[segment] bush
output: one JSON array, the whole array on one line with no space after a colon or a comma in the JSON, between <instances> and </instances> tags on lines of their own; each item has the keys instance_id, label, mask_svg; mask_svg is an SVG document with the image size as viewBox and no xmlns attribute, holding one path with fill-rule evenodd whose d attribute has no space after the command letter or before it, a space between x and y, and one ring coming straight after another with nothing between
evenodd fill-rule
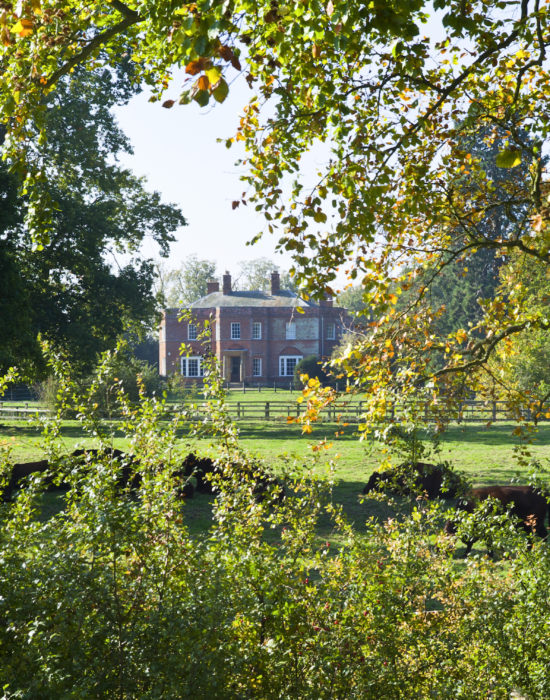
<instances>
[{"instance_id":1,"label":"bush","mask_svg":"<svg viewBox=\"0 0 550 700\"><path fill-rule=\"evenodd\" d=\"M439 698L508 697L514 689L534 699L550 697L547 655L550 572L550 554L543 543L526 550L524 537L504 531L502 542L514 556L505 568L489 559L474 559L465 567L453 561L453 541L441 533L441 507L414 500L408 515L381 523L369 522L363 535L352 529L331 501L331 482L297 466L286 479L288 496L256 498L253 474L258 465L241 449L224 407L220 380L210 368L202 419L188 433L195 437L208 426L218 453L212 527L201 536L191 536L185 525L185 505L178 500L172 477L180 462L178 435L189 416L176 414L167 424L162 399L144 397L136 409L118 383L112 389L122 419L115 428L127 437L143 478L138 493L119 492L117 464L99 452L93 465L71 461L66 455L57 424L45 426L45 448L72 488L59 502L62 511L48 519L38 518L48 475L42 475L21 491L15 503L0 506L0 682L5 698L200 698L280 700L346 698ZM80 421L97 437L97 425L88 395L78 406ZM321 518L332 521L338 548L318 539L316 528ZM60 394L68 400L77 389L60 376ZM100 443L109 447L111 437L106 433ZM109 374L104 365L97 376Z\"/></svg>"},{"instance_id":2,"label":"bush","mask_svg":"<svg viewBox=\"0 0 550 700\"><path fill-rule=\"evenodd\" d=\"M310 355L303 358L297 364L295 368L293 383L295 388L301 390L304 385L299 376L306 373L311 378L317 378L320 382L322 386L328 386L332 384L334 380L325 371L323 367L323 361L317 355Z\"/></svg>"}]
</instances>

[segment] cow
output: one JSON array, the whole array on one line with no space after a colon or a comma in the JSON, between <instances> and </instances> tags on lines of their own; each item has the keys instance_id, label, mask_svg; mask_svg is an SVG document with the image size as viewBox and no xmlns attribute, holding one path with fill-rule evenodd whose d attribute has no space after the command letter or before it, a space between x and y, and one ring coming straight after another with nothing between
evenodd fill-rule
<instances>
[{"instance_id":1,"label":"cow","mask_svg":"<svg viewBox=\"0 0 550 700\"><path fill-rule=\"evenodd\" d=\"M460 499L457 505L458 509L468 513L473 513L477 504L491 498L499 502L503 508L510 508L510 513L521 521L521 527L528 535L534 531L541 539L546 538L548 533L545 525L545 521L548 509L548 502L546 498L539 490L527 485L497 485L471 489L464 498ZM445 531L449 534L455 534L457 529L455 521L449 520L445 523ZM465 540L466 548L465 556L470 553L474 543L479 539L475 537Z\"/></svg>"},{"instance_id":2,"label":"cow","mask_svg":"<svg viewBox=\"0 0 550 700\"><path fill-rule=\"evenodd\" d=\"M186 476L195 478L197 492L212 495L215 491L215 486L210 477L216 474L221 474L222 470L217 466L213 460L207 457L198 457L193 453L189 453L184 460L177 474L181 473ZM253 493L258 501L262 500L271 489L279 502L285 497L284 485L275 476L258 464L236 464L232 466L246 478L250 479L253 484Z\"/></svg>"},{"instance_id":3,"label":"cow","mask_svg":"<svg viewBox=\"0 0 550 700\"><path fill-rule=\"evenodd\" d=\"M10 478L2 493L2 499L4 502L12 500L13 493L19 486L21 481L25 478L33 474L42 473L46 472L49 468L49 460L40 460L36 461L23 463L15 463L12 468Z\"/></svg>"},{"instance_id":4,"label":"cow","mask_svg":"<svg viewBox=\"0 0 550 700\"><path fill-rule=\"evenodd\" d=\"M392 469L381 472L373 472L362 492L365 496L373 491L388 490L403 495L426 494L429 499L442 498L455 498L460 492L465 490L464 479L445 464L434 464L423 462L405 462Z\"/></svg>"}]
</instances>

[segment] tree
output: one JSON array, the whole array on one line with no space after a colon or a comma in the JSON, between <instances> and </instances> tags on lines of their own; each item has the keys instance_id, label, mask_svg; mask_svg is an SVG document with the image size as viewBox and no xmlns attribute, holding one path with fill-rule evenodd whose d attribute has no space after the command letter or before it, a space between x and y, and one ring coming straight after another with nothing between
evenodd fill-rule
<instances>
[{"instance_id":1,"label":"tree","mask_svg":"<svg viewBox=\"0 0 550 700\"><path fill-rule=\"evenodd\" d=\"M66 352L73 361L75 370L87 373L95 361L98 353L112 346L128 325L142 330L155 324L156 305L152 289L154 270L151 263L142 259L137 251L145 235L151 235L166 254L176 228L185 223L178 209L161 203L159 195L145 191L144 182L118 166L113 160L122 151L131 149L109 110L113 104L127 100L134 89L127 79L129 68L122 68L119 77L106 70L91 74L79 68L70 83L64 83L48 101L46 117L48 140L43 147L43 156L48 162L48 190L57 204L49 240L40 252L34 249L22 221L23 199L17 199L17 177L3 169L0 185L6 204L2 212L1 230L4 295L2 321L4 327L0 339L0 364L2 368L15 364L30 377L44 372L37 340L38 334ZM107 256L117 250L133 254L132 261L116 271Z\"/></svg>"},{"instance_id":2,"label":"tree","mask_svg":"<svg viewBox=\"0 0 550 700\"><path fill-rule=\"evenodd\" d=\"M360 285L353 285L338 294L336 300L338 305L350 311L359 313L365 310L364 291Z\"/></svg>"},{"instance_id":3,"label":"tree","mask_svg":"<svg viewBox=\"0 0 550 700\"><path fill-rule=\"evenodd\" d=\"M170 270L160 267L161 286L160 291L166 305L170 307L175 307L189 305L207 294L207 282L215 278L217 274L215 261L200 259L195 255L190 255L183 262L179 268Z\"/></svg>"},{"instance_id":4,"label":"tree","mask_svg":"<svg viewBox=\"0 0 550 700\"><path fill-rule=\"evenodd\" d=\"M472 329L460 328L444 338L433 326L435 312L412 303L406 311L396 308L395 285L410 286L431 265L435 274L418 288L419 300L451 259L465 266L484 249L493 250L497 258L516 250L548 264L550 222L542 150L550 128L544 109L550 90L547 71L548 13L537 0L481 1L448 0L364 3L309 0L282 5L263 0L158 6L156 0L143 0L138 10L118 0L91 8L80 0L55 0L43 12L40 3L11 3L3 15L4 49L0 99L10 126L10 158L24 170L29 197L28 215L35 241L45 240L52 216L51 198L45 190L44 158L36 146L44 130L41 105L44 93L52 89L80 63L115 66L129 53L137 67L133 82L147 82L166 108L193 100L202 105L226 99L233 70L242 71L254 91L234 138L247 146L248 181L254 206L266 216L268 230L279 234L279 246L292 252L302 288L311 294L332 293L338 269L348 267L350 280L360 282L378 323L360 350L365 355L357 381L378 385L371 398L382 408L394 394L419 396L419 386L425 387L427 397L458 392L478 381L499 342L525 329L549 327L543 317L513 304L505 290L484 306L483 318ZM496 166L507 170L525 164L529 177L500 187L464 144L481 133L488 148L505 133L506 141L499 148ZM332 154L314 185L299 169L302 155L320 141L330 144ZM507 213L507 227L489 234L477 225L499 206ZM431 6L441 12L440 40L432 42L423 35ZM170 89L168 76L175 65L184 65L190 79L182 94Z\"/></svg>"},{"instance_id":5,"label":"tree","mask_svg":"<svg viewBox=\"0 0 550 700\"><path fill-rule=\"evenodd\" d=\"M266 292L270 291L271 285L271 272L280 272L280 283L281 289L296 291L295 285L293 279L287 271L282 271L279 266L272 262L269 258L262 257L246 261L240 262L240 272L236 281L236 285L243 290L260 290Z\"/></svg>"}]
</instances>

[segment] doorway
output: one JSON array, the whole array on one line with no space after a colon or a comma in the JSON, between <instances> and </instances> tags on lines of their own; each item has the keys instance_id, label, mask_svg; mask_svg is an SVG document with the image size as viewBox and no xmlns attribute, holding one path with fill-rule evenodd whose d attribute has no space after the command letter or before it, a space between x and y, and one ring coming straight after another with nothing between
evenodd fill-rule
<instances>
[{"instance_id":1,"label":"doorway","mask_svg":"<svg viewBox=\"0 0 550 700\"><path fill-rule=\"evenodd\" d=\"M241 378L241 356L231 356L231 368L230 381L233 383L240 382Z\"/></svg>"}]
</instances>

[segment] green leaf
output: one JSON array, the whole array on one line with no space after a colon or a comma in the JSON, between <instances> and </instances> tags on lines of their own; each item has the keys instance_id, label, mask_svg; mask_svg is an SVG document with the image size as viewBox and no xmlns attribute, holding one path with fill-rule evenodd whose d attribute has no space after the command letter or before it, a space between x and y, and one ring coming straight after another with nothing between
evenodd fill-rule
<instances>
[{"instance_id":1,"label":"green leaf","mask_svg":"<svg viewBox=\"0 0 550 700\"><path fill-rule=\"evenodd\" d=\"M214 87L219 83L222 77L222 73L219 67L215 66L204 71L209 80L210 84Z\"/></svg>"},{"instance_id":2,"label":"green leaf","mask_svg":"<svg viewBox=\"0 0 550 700\"><path fill-rule=\"evenodd\" d=\"M506 149L499 152L496 158L496 163L497 167L504 168L512 168L517 166L521 164L521 151L518 149Z\"/></svg>"},{"instance_id":3,"label":"green leaf","mask_svg":"<svg viewBox=\"0 0 550 700\"><path fill-rule=\"evenodd\" d=\"M208 104L210 96L208 91L204 90L198 90L193 96L193 100L196 101L202 108Z\"/></svg>"},{"instance_id":4,"label":"green leaf","mask_svg":"<svg viewBox=\"0 0 550 700\"><path fill-rule=\"evenodd\" d=\"M222 78L221 78L216 88L212 92L213 96L217 102L222 103L226 98L228 94L229 90L227 82Z\"/></svg>"}]
</instances>

